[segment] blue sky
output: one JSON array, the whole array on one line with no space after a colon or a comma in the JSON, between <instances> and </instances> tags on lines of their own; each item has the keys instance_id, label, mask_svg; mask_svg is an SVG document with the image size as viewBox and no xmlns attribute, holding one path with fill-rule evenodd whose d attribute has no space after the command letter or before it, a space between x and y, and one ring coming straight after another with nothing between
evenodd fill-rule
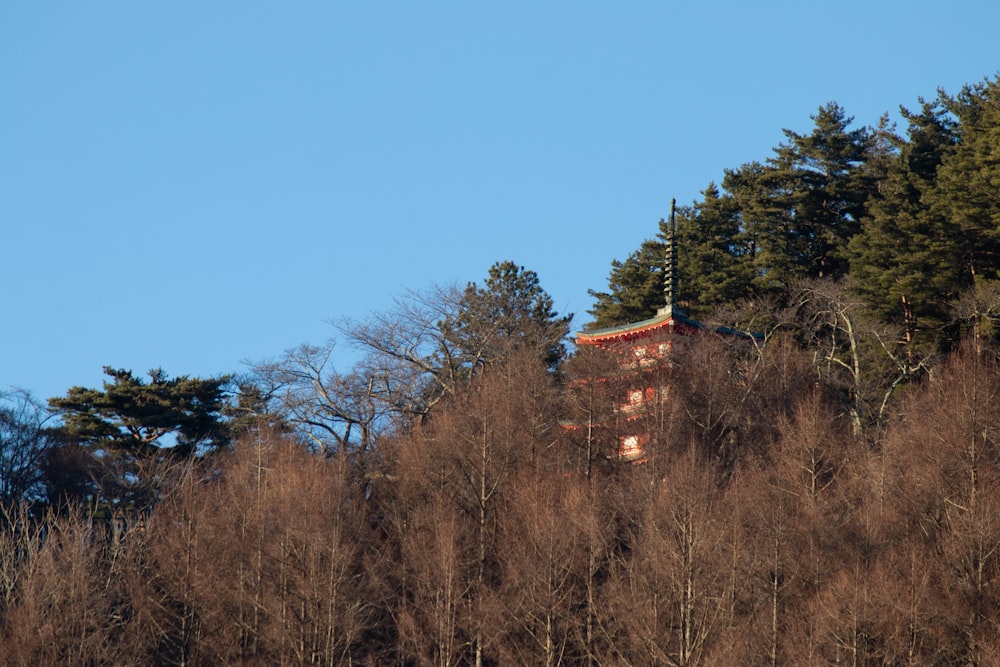
<instances>
[{"instance_id":1,"label":"blue sky","mask_svg":"<svg viewBox=\"0 0 1000 667\"><path fill-rule=\"evenodd\" d=\"M687 205L727 168L769 157L787 128L807 134L817 108L838 101L859 125L875 125L880 115L1000 73L1000 2L871 1L839 2L440 2L174 2L5 2L0 9L0 276L4 297L0 331L0 388L20 386L45 399L76 385L99 386L104 365L203 376L245 370L244 361L271 358L303 342L321 343L335 333L328 321L387 309L403 291L483 279L493 262L510 259L536 271L560 313L574 312L581 326L592 304L587 289L605 289L611 260L625 257L654 232L672 197ZM336 363L345 370L354 358L345 347Z\"/></svg>"}]
</instances>

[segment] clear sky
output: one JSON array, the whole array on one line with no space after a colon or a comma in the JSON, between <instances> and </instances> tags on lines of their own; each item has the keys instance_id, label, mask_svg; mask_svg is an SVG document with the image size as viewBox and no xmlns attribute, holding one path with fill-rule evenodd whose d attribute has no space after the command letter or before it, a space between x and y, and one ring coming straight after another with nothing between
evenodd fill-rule
<instances>
[{"instance_id":1,"label":"clear sky","mask_svg":"<svg viewBox=\"0 0 1000 667\"><path fill-rule=\"evenodd\" d=\"M483 279L494 262L509 259L537 272L560 313L574 312L582 326L592 305L587 289L605 289L611 260L624 258L655 231L672 198L688 205L727 168L766 158L783 139L782 127L808 134L817 108L835 100L861 125L875 125L880 115L1000 72L1000 2L982 1L861 0L837 3L532 0L434 2L325 1L8 2L0 8L0 388L22 387L45 399L76 385L100 386L102 365L203 376L245 370L244 361L272 358L303 342L321 343L335 333L328 321L384 310L405 290ZM345 348L337 366L346 371L354 357Z\"/></svg>"}]
</instances>

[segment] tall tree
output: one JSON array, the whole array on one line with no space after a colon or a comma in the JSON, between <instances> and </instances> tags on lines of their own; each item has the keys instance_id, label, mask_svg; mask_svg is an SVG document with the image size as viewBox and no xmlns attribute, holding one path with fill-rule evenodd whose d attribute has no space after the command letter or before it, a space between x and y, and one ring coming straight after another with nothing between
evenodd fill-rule
<instances>
[{"instance_id":1,"label":"tall tree","mask_svg":"<svg viewBox=\"0 0 1000 667\"><path fill-rule=\"evenodd\" d=\"M693 315L702 316L722 304L727 304L752 295L754 271L752 264L752 248L748 238L741 228L741 219L735 198L727 193L722 193L713 181L702 193L703 199L689 208L682 208L677 213L677 232L676 245L678 254L679 288L679 303ZM670 231L662 221L659 238L665 242Z\"/></svg>"},{"instance_id":2,"label":"tall tree","mask_svg":"<svg viewBox=\"0 0 1000 667\"><path fill-rule=\"evenodd\" d=\"M345 319L334 324L347 343L361 351L362 358L353 368L343 373L334 368L333 355L337 342L332 340L322 345L305 345L286 351L281 359L254 364L252 378L240 392L253 416L284 420L319 450L344 454L371 454L381 433L404 430L426 418L442 401L453 396L488 366L501 365L515 353L527 352L545 363L551 371L557 368L565 355L564 343L572 316L559 316L553 309L553 300L541 286L536 273L508 261L494 264L484 285L469 283L464 290L449 286L410 292L396 299L396 307L359 321Z\"/></svg>"},{"instance_id":3,"label":"tall tree","mask_svg":"<svg viewBox=\"0 0 1000 667\"><path fill-rule=\"evenodd\" d=\"M553 300L541 286L536 273L508 261L494 264L483 287L471 282L462 290L440 286L424 293L414 292L398 300L396 310L377 314L362 322L344 321L337 325L341 333L365 355L356 370L373 381L378 392L371 399L388 406L390 415L403 418L404 422L423 419L444 399L452 396L485 368L504 364L510 358L524 352L544 362L550 370L557 368L565 355L564 342L572 315L560 316L552 309Z\"/></svg>"},{"instance_id":4,"label":"tall tree","mask_svg":"<svg viewBox=\"0 0 1000 667\"><path fill-rule=\"evenodd\" d=\"M867 129L848 129L852 120L838 104L831 102L824 106L812 118L816 126L810 135L800 135L790 130L783 131L790 143L779 146L769 164L774 168L778 186L778 202L793 213L796 224L793 233L804 242L801 264L809 276L835 278L846 274L848 266L845 254L847 243L858 231L872 187L866 180L863 165L869 150L870 138Z\"/></svg>"},{"instance_id":5,"label":"tall tree","mask_svg":"<svg viewBox=\"0 0 1000 667\"><path fill-rule=\"evenodd\" d=\"M681 301L704 313L714 304L727 302L738 296L787 296L796 280L813 277L840 277L848 273L847 243L858 233L868 197L875 191L877 171L865 166L877 147L868 128L851 129L852 118L837 104L831 101L811 117L815 125L811 134L803 135L784 129L787 143L779 145L766 163L753 162L726 172L722 185L723 195L713 182L703 193L705 200L681 212L678 228L680 245ZM652 317L664 301L662 267L665 256L666 223L661 220L659 238L646 241L623 262L614 260L607 292L591 291L595 327L613 326Z\"/></svg>"},{"instance_id":6,"label":"tall tree","mask_svg":"<svg viewBox=\"0 0 1000 667\"><path fill-rule=\"evenodd\" d=\"M336 345L332 340L321 346L303 345L287 351L280 360L257 363L254 367L252 380L242 383L239 406L244 408L237 426L255 422L270 423L283 428L293 429L318 452L343 455L370 450L390 411L392 387L383 372L362 367L346 373L339 372L333 367L332 358Z\"/></svg>"},{"instance_id":7,"label":"tall tree","mask_svg":"<svg viewBox=\"0 0 1000 667\"><path fill-rule=\"evenodd\" d=\"M740 227L745 239L749 260L753 268L753 291L762 295L780 294L782 290L781 271L771 270L775 257L781 259L795 254L793 240L790 234L776 234L775 230L789 228L793 225L786 212L774 203L771 194L772 168L754 160L735 169L726 169L722 183L723 189L735 199L740 221Z\"/></svg>"},{"instance_id":8,"label":"tall tree","mask_svg":"<svg viewBox=\"0 0 1000 667\"><path fill-rule=\"evenodd\" d=\"M884 423L891 399L897 388L919 372L926 370L924 362L907 355L907 348L898 346L899 330L872 318L861 300L846 293L840 282L824 280L803 281L794 294L793 303L797 316L794 323L799 338L810 348L819 377L839 392L857 435L868 425Z\"/></svg>"},{"instance_id":9,"label":"tall tree","mask_svg":"<svg viewBox=\"0 0 1000 667\"><path fill-rule=\"evenodd\" d=\"M944 157L929 204L932 212L938 213L950 221L960 248L961 269L971 280L982 279L995 280L1000 270L1000 198L996 195L1000 184L1000 74L994 80L966 87L956 96L943 96L943 104L957 119L957 143Z\"/></svg>"},{"instance_id":10,"label":"tall tree","mask_svg":"<svg viewBox=\"0 0 1000 667\"><path fill-rule=\"evenodd\" d=\"M473 281L467 285L458 304L457 313L444 318L439 324L447 340L464 352L473 368L500 363L516 350L524 349L537 354L550 370L555 370L565 356L564 340L568 334L572 315L560 316L553 310L553 300L541 286L536 273L510 261L496 262L489 270L489 274L482 287Z\"/></svg>"},{"instance_id":11,"label":"tall tree","mask_svg":"<svg viewBox=\"0 0 1000 667\"><path fill-rule=\"evenodd\" d=\"M530 474L519 479L515 484L499 535L500 569L503 583L496 595L495 613L497 624L502 630L502 639L498 643L504 663L544 665L550 667L569 663L578 665L588 648L581 640L585 633L577 632L577 612L585 605L585 586L588 563L588 544L578 530L578 522L568 519L581 512L587 512L586 497L579 479L558 479Z\"/></svg>"},{"instance_id":12,"label":"tall tree","mask_svg":"<svg viewBox=\"0 0 1000 667\"><path fill-rule=\"evenodd\" d=\"M897 153L889 166L887 176L863 223L862 231L850 243L851 265L851 287L881 319L900 325L904 331L904 341L911 357L916 356L915 348L928 341L936 345L950 319L948 301L961 291L963 282L957 254L946 218L931 211L927 204L935 185L938 170L945 156L957 142L956 124L939 99L930 102L921 100L920 111L901 110L908 124L907 138L893 137Z\"/></svg>"},{"instance_id":13,"label":"tall tree","mask_svg":"<svg viewBox=\"0 0 1000 667\"><path fill-rule=\"evenodd\" d=\"M706 651L717 634L729 593L726 589L731 580L726 571L728 528L716 506L721 496L715 487L714 472L691 455L682 455L675 460L662 478L648 480L649 496L644 498L629 539L631 552L618 564L610 588L611 605L615 608L612 635L625 664L664 665L680 666L701 664Z\"/></svg>"},{"instance_id":14,"label":"tall tree","mask_svg":"<svg viewBox=\"0 0 1000 667\"><path fill-rule=\"evenodd\" d=\"M142 663L130 646L126 634L131 610L125 601L127 586L124 568L129 559L122 548L95 526L91 518L78 511L56 519L52 514L41 521L33 520L26 513L19 515L0 534L0 588L4 598L0 600L0 662L6 665L85 665ZM20 538L13 543L9 538L18 533Z\"/></svg>"},{"instance_id":15,"label":"tall tree","mask_svg":"<svg viewBox=\"0 0 1000 667\"><path fill-rule=\"evenodd\" d=\"M186 376L170 378L160 369L150 370L148 383L128 370L105 367L104 372L112 381L105 381L101 389L73 387L63 396L49 399L49 406L63 422L55 431L58 438L69 446L78 446L89 452L91 463L100 468L103 501L147 503L156 498L147 476L156 464L185 459L224 447L229 444L229 429L221 416L229 376L205 379Z\"/></svg>"},{"instance_id":16,"label":"tall tree","mask_svg":"<svg viewBox=\"0 0 1000 667\"><path fill-rule=\"evenodd\" d=\"M950 96L941 91L932 102L922 100L919 112L902 111L908 122L908 141L900 143L898 158L889 175L883 196L872 208L872 216L852 248L854 287L883 317L903 323L909 343L927 339L933 345L954 345L959 331L955 307L963 292L1000 279L1000 204L994 194L1000 180L1000 78L963 88L958 95Z\"/></svg>"},{"instance_id":17,"label":"tall tree","mask_svg":"<svg viewBox=\"0 0 1000 667\"><path fill-rule=\"evenodd\" d=\"M5 394L0 391L0 508L8 508L20 502L37 499L43 492L42 481L42 470L44 454L50 444L50 437L46 430L45 425L51 415L27 393L19 391Z\"/></svg>"},{"instance_id":18,"label":"tall tree","mask_svg":"<svg viewBox=\"0 0 1000 667\"><path fill-rule=\"evenodd\" d=\"M446 588L432 587L423 602L433 608L405 610L408 618L434 618L447 623L452 640L466 643L466 656L457 658L464 664L483 665L489 658L490 635L497 629L486 622L484 606L497 579L499 554L497 544L500 521L519 470L548 467L552 452L559 438L555 408L553 379L535 355L527 351L515 354L505 365L491 367L473 378L465 389L436 413L435 417L406 435L399 448L398 475L402 492L410 499L400 512L412 515L424 503L451 505L459 511L440 514L443 525L433 538L434 543L425 546L440 550L439 559L450 570L437 572L437 576L459 577ZM403 554L407 574L417 578L409 584L425 594L426 564L411 566L405 558L426 559L427 549L414 549L417 545L404 537L404 548L415 550ZM461 595L459 617L448 620L439 604L443 596ZM440 632L414 634L409 641L430 641L435 645L431 653L455 652L451 649L445 650ZM415 529L428 518L417 516L413 518ZM418 655L431 649L416 649Z\"/></svg>"},{"instance_id":19,"label":"tall tree","mask_svg":"<svg viewBox=\"0 0 1000 667\"><path fill-rule=\"evenodd\" d=\"M814 130L806 136L785 128L787 142L774 149L775 155L764 164L752 163L727 173L725 188L736 195L744 220L744 230L751 235L758 272L758 282L765 290L786 294L796 280L812 277L840 277L848 271L847 243L858 233L866 202L875 187L864 164L872 149L872 138L866 128L851 129L852 118L836 103L830 102L813 115Z\"/></svg>"},{"instance_id":20,"label":"tall tree","mask_svg":"<svg viewBox=\"0 0 1000 667\"><path fill-rule=\"evenodd\" d=\"M608 327L639 321L653 317L659 307L664 305L663 265L665 254L665 246L661 240L647 240L623 262L616 260L612 261L608 292L588 291L595 300L595 305L588 312L595 318L592 324L594 328Z\"/></svg>"}]
</instances>

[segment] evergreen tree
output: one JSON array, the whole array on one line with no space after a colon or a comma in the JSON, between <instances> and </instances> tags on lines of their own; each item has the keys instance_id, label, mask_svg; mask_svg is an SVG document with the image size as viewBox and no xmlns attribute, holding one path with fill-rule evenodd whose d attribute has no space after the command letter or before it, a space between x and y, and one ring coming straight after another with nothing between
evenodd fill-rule
<instances>
[{"instance_id":1,"label":"evergreen tree","mask_svg":"<svg viewBox=\"0 0 1000 667\"><path fill-rule=\"evenodd\" d=\"M458 304L456 313L445 318L439 324L446 340L457 348L472 366L486 366L501 362L508 358L514 350L533 350L550 370L555 370L566 355L564 340L568 334L572 315L560 316L553 309L553 298L541 287L537 273L509 261L494 263L483 287L473 282L467 285Z\"/></svg>"},{"instance_id":2,"label":"evergreen tree","mask_svg":"<svg viewBox=\"0 0 1000 667\"><path fill-rule=\"evenodd\" d=\"M898 157L861 236L852 244L852 285L883 318L903 324L908 341L952 345L958 334L955 308L962 293L975 288L981 292L1000 277L1000 204L995 194L1000 186L1000 86L996 79L974 86L967 86L955 97L941 91L933 102L922 101L920 112L902 111L909 124L907 142L901 142Z\"/></svg>"},{"instance_id":3,"label":"evergreen tree","mask_svg":"<svg viewBox=\"0 0 1000 667\"><path fill-rule=\"evenodd\" d=\"M736 201L731 195L721 193L715 183L711 183L702 193L704 198L692 207L678 210L676 218L679 280L679 304L693 316L704 316L714 308L753 295L753 271L751 249L747 236L741 229L741 219ZM665 223L661 223L659 238L665 241L669 232Z\"/></svg>"},{"instance_id":4,"label":"evergreen tree","mask_svg":"<svg viewBox=\"0 0 1000 667\"><path fill-rule=\"evenodd\" d=\"M864 220L862 231L850 244L852 287L883 320L902 325L908 346L918 343L918 330L923 332L921 339L939 340L942 329L950 319L948 303L961 289L962 278L957 268L958 260L946 219L930 210L926 203L934 189L938 170L946 154L957 141L955 120L949 115L939 99L932 102L921 101L921 108L917 113L902 108L902 115L908 123L907 140L897 136L892 138L896 153L889 166L877 198L873 199L869 217Z\"/></svg>"},{"instance_id":5,"label":"evergreen tree","mask_svg":"<svg viewBox=\"0 0 1000 667\"><path fill-rule=\"evenodd\" d=\"M781 229L792 230L794 220L776 202L772 195L773 169L759 162L750 162L736 169L726 170L722 188L733 197L738 213L747 259L752 268L752 287L755 294L768 296L782 293L786 289L781 278L798 273L794 268L796 258L802 256L802 251L795 247L798 241L791 233L781 234L776 232Z\"/></svg>"},{"instance_id":6,"label":"evergreen tree","mask_svg":"<svg viewBox=\"0 0 1000 667\"><path fill-rule=\"evenodd\" d=\"M847 273L846 244L858 231L872 187L862 170L871 142L867 129L848 129L852 121L836 103L828 103L813 117L815 128L811 135L805 136L786 130L790 144L778 148L776 158L772 161L780 180L788 179L787 198L802 234L809 241L806 260L812 276L837 278Z\"/></svg>"},{"instance_id":7,"label":"evergreen tree","mask_svg":"<svg viewBox=\"0 0 1000 667\"><path fill-rule=\"evenodd\" d=\"M1000 142L1000 77L975 86L967 86L955 97L942 97L942 103L957 120L957 142L944 157L934 187L927 200L932 214L948 220L960 253L961 269L968 284L977 279L996 280L1000 267Z\"/></svg>"},{"instance_id":8,"label":"evergreen tree","mask_svg":"<svg viewBox=\"0 0 1000 667\"><path fill-rule=\"evenodd\" d=\"M735 195L743 215L745 230L751 232L755 245L759 287L767 291L786 292L795 281L805 278L841 277L848 271L847 243L858 231L867 200L875 188L863 167L871 147L871 138L867 129L849 129L852 121L840 106L831 102L812 116L815 126L811 134L803 135L784 129L788 142L779 146L764 166L754 163L728 173L724 186Z\"/></svg>"},{"instance_id":9,"label":"evergreen tree","mask_svg":"<svg viewBox=\"0 0 1000 667\"><path fill-rule=\"evenodd\" d=\"M150 370L148 383L128 370L105 367L104 371L112 380L104 382L102 389L72 387L65 396L49 398L49 406L63 422L54 432L64 446L81 449L90 455L82 464L95 479L100 499L115 504L133 502L141 506L155 500L154 468L161 464L190 458L228 445L230 437L228 425L221 418L228 376L206 379L181 376L171 379L160 369Z\"/></svg>"},{"instance_id":10,"label":"evergreen tree","mask_svg":"<svg viewBox=\"0 0 1000 667\"><path fill-rule=\"evenodd\" d=\"M863 178L872 185L866 205L866 215L875 201L881 197L885 183L889 176L898 153L899 139L895 124L886 113L881 116L877 125L870 130L868 150L864 162L861 166Z\"/></svg>"},{"instance_id":11,"label":"evergreen tree","mask_svg":"<svg viewBox=\"0 0 1000 667\"><path fill-rule=\"evenodd\" d=\"M614 259L609 279L609 292L588 291L595 300L593 308L588 311L595 319L587 328L601 328L621 325L651 318L664 303L663 265L665 260L665 244L658 239L647 240L623 262ZM661 219L660 228L666 223Z\"/></svg>"}]
</instances>

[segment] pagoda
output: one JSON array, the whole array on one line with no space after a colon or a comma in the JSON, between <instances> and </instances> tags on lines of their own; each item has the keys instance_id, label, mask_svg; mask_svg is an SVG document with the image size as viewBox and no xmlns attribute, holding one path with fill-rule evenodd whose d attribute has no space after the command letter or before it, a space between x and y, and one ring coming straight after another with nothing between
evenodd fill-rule
<instances>
[{"instance_id":1,"label":"pagoda","mask_svg":"<svg viewBox=\"0 0 1000 667\"><path fill-rule=\"evenodd\" d=\"M710 327L686 316L676 303L678 284L675 203L672 199L664 266L664 303L652 318L623 325L577 332L575 342L578 347L591 346L616 353L618 370L615 378L601 378L602 383L614 380L616 396L613 419L617 442L617 458L624 461L641 462L647 459L647 445L650 440L649 421L642 418L667 401L670 388L669 381L670 358L685 336L702 331L712 331L725 335L732 335L756 341L759 337L730 329ZM605 431L610 424L590 424L591 427L602 427ZM576 424L567 427L578 428Z\"/></svg>"},{"instance_id":2,"label":"pagoda","mask_svg":"<svg viewBox=\"0 0 1000 667\"><path fill-rule=\"evenodd\" d=\"M590 345L608 349L634 348L638 345L643 345L651 339L667 333L688 333L704 328L702 324L686 317L675 303L678 286L677 255L675 239L676 235L675 200L672 199L667 240L664 273L664 306L658 309L654 318L619 326L578 332L575 341L577 345Z\"/></svg>"}]
</instances>

